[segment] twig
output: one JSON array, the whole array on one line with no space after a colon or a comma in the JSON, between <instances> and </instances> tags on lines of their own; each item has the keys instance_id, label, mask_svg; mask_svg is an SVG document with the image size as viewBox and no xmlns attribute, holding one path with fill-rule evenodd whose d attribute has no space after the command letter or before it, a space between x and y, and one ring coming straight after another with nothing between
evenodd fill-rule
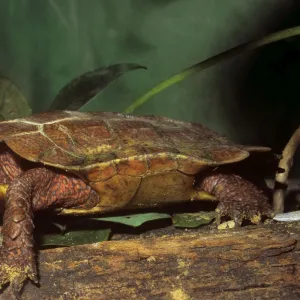
<instances>
[{"instance_id":1,"label":"twig","mask_svg":"<svg viewBox=\"0 0 300 300\"><path fill-rule=\"evenodd\" d=\"M287 186L287 181L290 170L293 164L293 158L298 146L300 142L300 127L294 132L294 133L288 142L284 149L282 153L282 158L279 162L278 169L276 173L275 179L275 183L273 197L273 209L275 214L284 213L284 202L285 194Z\"/></svg>"}]
</instances>

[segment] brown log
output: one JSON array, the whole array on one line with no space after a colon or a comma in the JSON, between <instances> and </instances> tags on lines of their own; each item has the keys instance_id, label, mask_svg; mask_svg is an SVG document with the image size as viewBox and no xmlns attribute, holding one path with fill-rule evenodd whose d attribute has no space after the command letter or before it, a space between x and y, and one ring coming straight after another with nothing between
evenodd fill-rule
<instances>
[{"instance_id":1,"label":"brown log","mask_svg":"<svg viewBox=\"0 0 300 300\"><path fill-rule=\"evenodd\" d=\"M292 300L300 299L300 224L275 224L260 226L250 226L236 229L224 230L209 229L203 230L178 230L170 229L171 234L166 230L161 233L142 235L134 239L115 240L89 245L43 250L39 252L40 288L29 283L25 286L22 299L97 299L101 300L126 299L162 299L179 300L202 299L287 299ZM8 287L1 295L1 299L10 299L11 292Z\"/></svg>"}]
</instances>

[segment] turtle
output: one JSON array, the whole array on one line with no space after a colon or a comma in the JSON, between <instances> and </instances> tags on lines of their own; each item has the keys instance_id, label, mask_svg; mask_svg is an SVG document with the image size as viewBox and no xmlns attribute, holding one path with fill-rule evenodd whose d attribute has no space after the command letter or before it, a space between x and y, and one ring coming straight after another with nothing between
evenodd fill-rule
<instances>
[{"instance_id":1,"label":"turtle","mask_svg":"<svg viewBox=\"0 0 300 300\"><path fill-rule=\"evenodd\" d=\"M83 112L63 110L38 113L27 117L0 122L0 185L8 188L5 192L5 208L2 231L3 237L3 246L1 250L0 285L10 283L15 295L19 297L21 288L27 279L38 282L38 275L35 258L33 231L33 216L37 211L50 209L61 215L75 215L100 214L125 209L134 209L159 206L185 201L218 201L217 212L217 224L225 215L231 218L240 226L243 220L249 220L255 224L259 223L262 216L269 217L272 213L267 194L254 183L225 167L245 160L253 153L270 151L269 147L254 147L238 145L214 131L198 123L181 121L160 116L123 114L115 112Z\"/></svg>"}]
</instances>

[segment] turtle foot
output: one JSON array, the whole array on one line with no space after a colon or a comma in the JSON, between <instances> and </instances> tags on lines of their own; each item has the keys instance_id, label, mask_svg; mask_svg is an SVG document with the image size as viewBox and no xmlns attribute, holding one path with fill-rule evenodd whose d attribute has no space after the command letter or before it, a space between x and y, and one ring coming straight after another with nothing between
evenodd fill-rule
<instances>
[{"instance_id":1,"label":"turtle foot","mask_svg":"<svg viewBox=\"0 0 300 300\"><path fill-rule=\"evenodd\" d=\"M236 226L240 226L244 220L248 220L255 224L259 224L263 216L272 217L273 213L269 204L269 200L267 195L255 185L251 182L235 174L218 172L217 170L209 173L199 181L200 187L204 191L212 194L219 200L219 204L216 210L217 214L217 223L220 224L222 217L227 216L234 220Z\"/></svg>"},{"instance_id":2,"label":"turtle foot","mask_svg":"<svg viewBox=\"0 0 300 300\"><path fill-rule=\"evenodd\" d=\"M1 260L0 271L0 288L9 283L14 294L17 299L21 299L21 291L27 279L31 280L37 284L38 282L37 271L34 257L33 255L27 256L20 255L20 249L13 250L9 251L1 249L0 256Z\"/></svg>"},{"instance_id":3,"label":"turtle foot","mask_svg":"<svg viewBox=\"0 0 300 300\"><path fill-rule=\"evenodd\" d=\"M244 220L248 220L254 224L260 224L263 216L272 218L274 215L267 201L257 201L257 199L253 199L253 201L249 200L245 201L246 202L240 201L233 201L235 200L230 201L220 202L216 210L217 216L217 224L219 225L221 222L221 218L225 216L229 216L234 222L236 227L240 226ZM261 200L263 199L258 199Z\"/></svg>"}]
</instances>

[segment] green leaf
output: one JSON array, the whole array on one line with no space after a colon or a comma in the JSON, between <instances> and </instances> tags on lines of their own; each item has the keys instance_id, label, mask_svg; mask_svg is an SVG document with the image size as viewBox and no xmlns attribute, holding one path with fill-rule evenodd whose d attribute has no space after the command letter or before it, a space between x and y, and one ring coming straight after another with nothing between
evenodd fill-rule
<instances>
[{"instance_id":1,"label":"green leaf","mask_svg":"<svg viewBox=\"0 0 300 300\"><path fill-rule=\"evenodd\" d=\"M94 218L91 219L95 220L109 222L119 223L134 227L137 227L147 222L162 219L172 218L169 214L161 213L144 213L142 214L137 214L122 216L110 217Z\"/></svg>"},{"instance_id":2,"label":"green leaf","mask_svg":"<svg viewBox=\"0 0 300 300\"><path fill-rule=\"evenodd\" d=\"M167 88L183 80L193 74L199 72L203 70L211 67L226 60L247 52L253 50L257 49L265 45L288 38L295 36L300 35L300 26L295 27L276 32L254 41L237 46L212 57L207 59L188 68L164 81L160 83L154 87L141 97L136 100L132 102L132 104L125 109L123 113L130 113L134 112L137 108L141 106L154 96L162 91Z\"/></svg>"},{"instance_id":3,"label":"green leaf","mask_svg":"<svg viewBox=\"0 0 300 300\"><path fill-rule=\"evenodd\" d=\"M41 246L70 246L95 243L108 240L111 230L109 229L102 229L98 230L82 230L74 231L66 232L68 233L62 235L60 234L51 234L43 235L41 239Z\"/></svg>"},{"instance_id":4,"label":"green leaf","mask_svg":"<svg viewBox=\"0 0 300 300\"><path fill-rule=\"evenodd\" d=\"M175 214L172 216L173 224L176 227L191 228L195 228L200 226L203 225L209 224L215 217L215 212L200 212L198 213L193 213Z\"/></svg>"},{"instance_id":5,"label":"green leaf","mask_svg":"<svg viewBox=\"0 0 300 300\"><path fill-rule=\"evenodd\" d=\"M24 95L20 89L10 80L4 77L0 77L0 120L9 120L29 116L32 112L30 107Z\"/></svg>"},{"instance_id":6,"label":"green leaf","mask_svg":"<svg viewBox=\"0 0 300 300\"><path fill-rule=\"evenodd\" d=\"M73 110L77 110L84 105L94 97L101 91L111 83L126 72L138 69L146 69L146 67L137 64L131 63L124 63L122 64L117 64L99 68L95 70L85 73L74 79L61 89L57 96L55 98L50 107L50 110L61 110L66 109Z\"/></svg>"}]
</instances>

